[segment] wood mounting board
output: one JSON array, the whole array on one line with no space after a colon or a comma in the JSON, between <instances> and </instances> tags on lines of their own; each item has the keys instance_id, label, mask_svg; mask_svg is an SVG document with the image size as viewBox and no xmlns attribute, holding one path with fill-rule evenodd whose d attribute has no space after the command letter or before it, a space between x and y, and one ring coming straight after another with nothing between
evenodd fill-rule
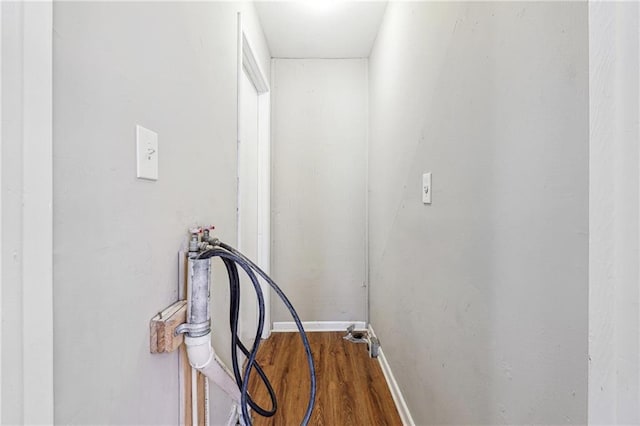
<instances>
[{"instance_id":1,"label":"wood mounting board","mask_svg":"<svg viewBox=\"0 0 640 426\"><path fill-rule=\"evenodd\" d=\"M187 301L180 300L168 307L150 320L150 353L167 353L175 351L184 341L184 336L181 334L176 336L175 331L178 326L186 322L186 311Z\"/></svg>"}]
</instances>

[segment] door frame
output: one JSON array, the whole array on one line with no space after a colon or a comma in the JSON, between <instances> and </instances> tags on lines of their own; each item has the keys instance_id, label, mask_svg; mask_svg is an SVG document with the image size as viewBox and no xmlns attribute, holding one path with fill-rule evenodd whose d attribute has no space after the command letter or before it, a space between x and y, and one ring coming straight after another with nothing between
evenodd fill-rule
<instances>
[{"instance_id":1,"label":"door frame","mask_svg":"<svg viewBox=\"0 0 640 426\"><path fill-rule=\"evenodd\" d=\"M20 306L19 310L8 312L0 308L5 329L0 328L0 357L7 356L5 363L16 364L10 374L3 370L0 362L1 389L18 391L20 396L2 408L3 397L0 393L0 423L54 424L53 339L53 189L52 122L53 98L52 93L53 5L51 0L36 2L0 3L0 106L0 123L8 126L0 128L0 179L4 174L5 180L0 181L0 267L0 304L4 303L1 293L7 292ZM10 152L22 154L10 162L5 158ZM9 220L16 220L21 223L3 223Z\"/></svg>"},{"instance_id":2,"label":"door frame","mask_svg":"<svg viewBox=\"0 0 640 426\"><path fill-rule=\"evenodd\" d=\"M258 202L257 213L258 217L257 230L257 256L256 263L268 274L270 273L271 223L270 217L271 181L270 100L270 86L265 74L261 68L254 50L242 26L242 14L238 12L238 46L237 69L237 133L238 165L242 160L240 156L240 137L242 104L240 93L242 81L242 75L244 71L255 87L258 95L258 168L257 172L258 180ZM264 297L265 309L265 327L262 334L262 338L269 338L271 330L270 287L261 278L260 282ZM238 166L238 197L237 220L238 226L237 237L240 243L242 230L240 219L240 178L240 169Z\"/></svg>"}]
</instances>

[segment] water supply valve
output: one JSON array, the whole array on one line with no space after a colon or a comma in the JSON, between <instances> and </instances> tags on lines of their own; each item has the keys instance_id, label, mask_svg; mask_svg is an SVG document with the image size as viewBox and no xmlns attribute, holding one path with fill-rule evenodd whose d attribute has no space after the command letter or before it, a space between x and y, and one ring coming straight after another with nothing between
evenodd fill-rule
<instances>
[{"instance_id":1,"label":"water supply valve","mask_svg":"<svg viewBox=\"0 0 640 426\"><path fill-rule=\"evenodd\" d=\"M211 237L211 233L215 228L214 224L203 228L202 242L208 243L209 244L213 242L217 241L217 238Z\"/></svg>"},{"instance_id":2,"label":"water supply valve","mask_svg":"<svg viewBox=\"0 0 640 426\"><path fill-rule=\"evenodd\" d=\"M189 229L190 236L189 245L189 252L190 254L199 252L200 247L199 249L200 238L199 236L202 231L202 229L198 227L194 227Z\"/></svg>"}]
</instances>

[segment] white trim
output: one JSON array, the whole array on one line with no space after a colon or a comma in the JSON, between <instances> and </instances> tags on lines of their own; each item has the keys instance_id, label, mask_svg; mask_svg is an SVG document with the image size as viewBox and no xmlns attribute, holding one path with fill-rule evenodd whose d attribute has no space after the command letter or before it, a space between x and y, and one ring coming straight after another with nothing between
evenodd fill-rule
<instances>
[{"instance_id":1,"label":"white trim","mask_svg":"<svg viewBox=\"0 0 640 426\"><path fill-rule=\"evenodd\" d=\"M53 258L52 238L53 234L52 211L53 190L52 182L52 1L0 3L2 26L0 41L2 47L2 102L6 106L1 112L0 123L11 124L4 128L6 138L0 146L1 150L9 149L17 158L9 163L6 151L2 157L10 168L2 170L3 175L9 170L12 175L0 192L0 216L16 218L16 222L3 230L0 241L3 251L12 250L15 261L4 263L1 278L10 270L12 279L2 282L0 286L5 296L10 292L16 297L15 305L21 307L9 314L1 308L3 322L11 325L13 333L2 334L2 349L5 355L4 362L18 362L11 375L2 375L2 387L11 388L19 387L16 403L4 406L2 416L26 424L50 424L54 423L53 386L53 294L52 270ZM3 198L8 192L11 196Z\"/></svg>"},{"instance_id":2,"label":"white trim","mask_svg":"<svg viewBox=\"0 0 640 426\"><path fill-rule=\"evenodd\" d=\"M23 332L24 424L50 424L54 422L53 385L53 233L52 210L53 194L52 179L52 1L24 2L23 75L23 211Z\"/></svg>"},{"instance_id":3,"label":"white trim","mask_svg":"<svg viewBox=\"0 0 640 426\"><path fill-rule=\"evenodd\" d=\"M258 256L257 263L268 275L270 272L270 197L271 181L270 164L271 158L270 123L270 92L266 92L258 96L258 176L258 204L259 208L258 221Z\"/></svg>"},{"instance_id":4,"label":"white trim","mask_svg":"<svg viewBox=\"0 0 640 426\"><path fill-rule=\"evenodd\" d=\"M247 38L246 34L242 31L242 63L250 79L254 84L259 95L263 94L269 91L269 85L263 72L257 60L253 50Z\"/></svg>"},{"instance_id":5,"label":"white trim","mask_svg":"<svg viewBox=\"0 0 640 426\"><path fill-rule=\"evenodd\" d=\"M258 205L257 214L258 218L257 241L257 257L256 262L268 275L270 271L270 186L271 176L270 153L271 149L270 134L270 91L269 84L264 73L261 68L253 49L242 27L242 15L239 11L237 20L238 30L237 108L238 174L240 170L239 164L242 160L240 156L241 107L241 95L242 73L244 72L255 87L258 95ZM270 288L266 282L260 280L262 288L266 310L265 315L265 322L266 326L261 337L267 339L270 334L271 315ZM238 190L237 205L238 241L240 245L242 233L241 218L240 211L241 207L240 178L239 173L237 185Z\"/></svg>"},{"instance_id":6,"label":"white trim","mask_svg":"<svg viewBox=\"0 0 640 426\"><path fill-rule=\"evenodd\" d=\"M381 347L378 353L378 360L386 380L402 422L406 426L415 426L415 423L408 408L406 401L394 376L394 375ZM369 335L377 337L372 327L369 325Z\"/></svg>"},{"instance_id":7,"label":"white trim","mask_svg":"<svg viewBox=\"0 0 640 426\"><path fill-rule=\"evenodd\" d=\"M237 100L236 123L237 127L236 154L237 161L236 192L237 197L236 202L237 241L239 245L241 238L241 227L240 206L241 202L240 183L240 169L241 153L240 149L241 137L241 94L242 68L242 35L241 14L239 11L237 14L237 59L236 57L237 64Z\"/></svg>"},{"instance_id":8,"label":"white trim","mask_svg":"<svg viewBox=\"0 0 640 426\"><path fill-rule=\"evenodd\" d=\"M635 321L632 326L634 329L637 335L640 334L640 313L636 310ZM640 394L640 368L636 368L636 376L632 382L635 384L635 387ZM636 351L635 360L630 361L636 366L640 366L640 350ZM639 80L635 97L636 105L640 104L640 82ZM638 185L637 189L639 193L638 196L638 211L640 212L640 171L638 174ZM637 236L640 242L640 214L636 218L639 226L638 230L639 234ZM640 149L637 155L639 156L636 158L638 170L640 170ZM640 306L640 294L636 293L636 306ZM636 22L640 22L640 6L637 10ZM636 265L640 265L640 253L638 253L636 259ZM640 107L636 111L637 116L635 120L640 120ZM640 415L640 408L636 407L636 420ZM640 56L640 52L636 52L636 61ZM640 26L638 26L635 32L640 32ZM636 137L640 136L640 131L637 132Z\"/></svg>"},{"instance_id":9,"label":"white trim","mask_svg":"<svg viewBox=\"0 0 640 426\"><path fill-rule=\"evenodd\" d=\"M2 102L3 104L2 89L2 51L3 40L2 33L2 6L0 3L0 253L3 253L3 236L2 229L3 207L2 196L3 192L2 181L2 148L3 144L2 131L2 124L4 120L2 113ZM2 309L2 290L4 286L2 282L3 267L2 266L2 256L0 256L0 312ZM0 377L3 377L2 370L2 320L0 315ZM2 391L3 385L0 379L0 423L2 423Z\"/></svg>"},{"instance_id":10,"label":"white trim","mask_svg":"<svg viewBox=\"0 0 640 426\"><path fill-rule=\"evenodd\" d=\"M24 2L23 13L23 182L22 194L23 212L22 234L23 244L22 282L23 310L23 419L25 424L53 424L53 326L52 237L53 233L52 210L52 7L52 1Z\"/></svg>"},{"instance_id":11,"label":"white trim","mask_svg":"<svg viewBox=\"0 0 640 426\"><path fill-rule=\"evenodd\" d=\"M370 186L369 171L370 137L369 119L370 115L369 106L370 89L365 91L366 97L366 115L367 119L366 134L365 165L365 174L364 178L365 184L365 206L364 235L365 239L364 244L365 249L364 258L364 266L365 278L364 283L365 287L365 299L364 303L365 313L365 322L370 325L370 249L370 232L369 228L370 222ZM365 75L367 87L369 87L369 58L366 59Z\"/></svg>"},{"instance_id":12,"label":"white trim","mask_svg":"<svg viewBox=\"0 0 640 426\"><path fill-rule=\"evenodd\" d=\"M270 217L271 170L270 163L271 152L270 137L270 92L266 92L258 95L258 170L257 174L258 178L258 184L257 188L258 194L257 255L257 264L269 275L271 262L270 253L271 246ZM270 335L271 313L271 306L270 297L271 293L269 285L261 279L265 308L265 327L263 331L262 338L267 339Z\"/></svg>"},{"instance_id":13,"label":"white trim","mask_svg":"<svg viewBox=\"0 0 640 426\"><path fill-rule=\"evenodd\" d=\"M366 325L364 321L303 321L302 323L303 327L306 332L331 331L346 331L349 326L354 325L356 330L367 330ZM273 322L273 332L294 332L298 331L296 323L292 321L290 322Z\"/></svg>"}]
</instances>

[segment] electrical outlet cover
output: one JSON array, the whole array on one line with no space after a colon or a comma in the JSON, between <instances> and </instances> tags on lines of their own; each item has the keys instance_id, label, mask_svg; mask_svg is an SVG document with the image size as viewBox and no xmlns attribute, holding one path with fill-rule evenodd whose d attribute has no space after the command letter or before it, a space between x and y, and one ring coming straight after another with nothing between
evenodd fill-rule
<instances>
[{"instance_id":1,"label":"electrical outlet cover","mask_svg":"<svg viewBox=\"0 0 640 426\"><path fill-rule=\"evenodd\" d=\"M428 172L423 174L422 183L422 200L424 204L431 204L432 185L431 184L431 172Z\"/></svg>"},{"instance_id":2,"label":"electrical outlet cover","mask_svg":"<svg viewBox=\"0 0 640 426\"><path fill-rule=\"evenodd\" d=\"M151 180L158 180L158 134L137 124L136 129L137 165L137 178Z\"/></svg>"}]
</instances>

